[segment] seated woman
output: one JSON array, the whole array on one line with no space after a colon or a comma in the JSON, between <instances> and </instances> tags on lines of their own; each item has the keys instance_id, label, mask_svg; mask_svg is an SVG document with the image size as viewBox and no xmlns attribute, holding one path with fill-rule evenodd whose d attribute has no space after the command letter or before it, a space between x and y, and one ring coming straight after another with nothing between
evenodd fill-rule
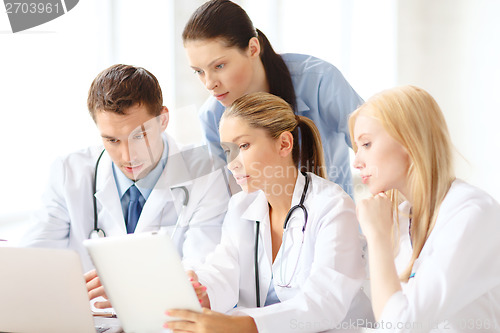
<instances>
[{"instance_id":1,"label":"seated woman","mask_svg":"<svg viewBox=\"0 0 500 333\"><path fill-rule=\"evenodd\" d=\"M322 149L319 133L313 122L307 118L295 115L289 104L280 98L267 93L254 93L237 99L233 105L225 111L220 124L221 144L227 156L229 169L243 190L231 198L223 227L221 243L194 276L196 286L204 304L216 311L205 310L201 313L179 310L168 310L167 314L182 319L174 322L167 322L164 326L178 332L284 332L321 331L336 327L345 319L350 307L349 319L368 318L372 315L368 300L360 289L365 276L359 230L353 201L337 184L325 179ZM201 293L202 287L196 282L197 277L207 293ZM216 312L230 312L236 316L223 315Z\"/></svg>"},{"instance_id":2,"label":"seated woman","mask_svg":"<svg viewBox=\"0 0 500 333\"><path fill-rule=\"evenodd\" d=\"M424 90L411 86L404 86L381 92L374 96L352 114L349 121L351 137L356 154L354 165L359 170L373 197L360 201L357 206L357 216L367 240L370 272L372 303L380 328L411 332L436 330L450 332L470 330L500 330L500 205L486 193L456 178L452 167L452 147L444 117L435 100Z\"/></svg>"}]
</instances>

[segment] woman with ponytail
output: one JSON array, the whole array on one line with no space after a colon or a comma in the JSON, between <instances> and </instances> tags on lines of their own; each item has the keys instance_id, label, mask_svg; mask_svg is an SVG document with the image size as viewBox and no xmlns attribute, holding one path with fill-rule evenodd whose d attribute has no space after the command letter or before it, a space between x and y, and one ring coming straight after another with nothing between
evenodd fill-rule
<instances>
[{"instance_id":1,"label":"woman with ponytail","mask_svg":"<svg viewBox=\"0 0 500 333\"><path fill-rule=\"evenodd\" d=\"M384 91L374 96L353 113L349 121L353 145L356 155L354 163L373 196L359 202L357 208L358 218L367 240L370 271L372 304L376 317L383 327L399 332L429 332L500 331L500 205L486 193L454 177L452 147L443 113L432 96L422 89L412 86L403 86Z\"/></svg>"},{"instance_id":2,"label":"woman with ponytail","mask_svg":"<svg viewBox=\"0 0 500 333\"><path fill-rule=\"evenodd\" d=\"M282 98L291 105L297 115L305 116L313 121L319 130L325 151L325 170L329 179L337 183L352 196L352 183L349 162L349 151L350 143L347 123L348 115L362 103L361 99L344 78L338 69L324 61L308 55L294 54L277 54L264 34L255 27L245 11L238 5L228 0L212 0L205 3L195 11L185 26L182 37L190 65L206 88L212 95L201 108L199 114L206 141L222 154L220 149L218 128L220 119L226 107L245 94L255 92L268 92Z\"/></svg>"},{"instance_id":3,"label":"woman with ponytail","mask_svg":"<svg viewBox=\"0 0 500 333\"><path fill-rule=\"evenodd\" d=\"M295 115L290 105L275 95L260 92L246 95L236 100L223 114L220 126L221 144L227 156L229 170L243 190L231 198L224 223L221 243L197 272L192 274L194 285L204 309L203 313L180 310L168 310L167 314L182 319L165 325L175 332L300 332L322 331L339 327L344 320L351 324L370 319L372 315L368 300L360 289L365 276L365 271L353 201L338 185L324 178L324 169L321 140L313 122L304 117ZM302 205L305 209L293 208ZM223 315L219 312L233 314Z\"/></svg>"}]
</instances>

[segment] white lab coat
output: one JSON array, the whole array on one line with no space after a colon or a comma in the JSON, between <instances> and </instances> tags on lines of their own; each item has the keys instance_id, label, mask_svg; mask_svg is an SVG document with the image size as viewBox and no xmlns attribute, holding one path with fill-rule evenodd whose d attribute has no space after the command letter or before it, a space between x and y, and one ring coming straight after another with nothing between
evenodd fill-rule
<instances>
[{"instance_id":1,"label":"white lab coat","mask_svg":"<svg viewBox=\"0 0 500 333\"><path fill-rule=\"evenodd\" d=\"M264 193L260 191L248 194L241 192L232 196L224 223L221 243L197 272L200 282L206 286L212 309L217 311L248 315L253 317L260 332L287 332L320 331L335 327L344 319L354 298L359 295L365 272L359 231L353 200L336 184L310 173L311 181L304 204L307 209L309 216L301 252L302 230L304 222L303 212L299 209L294 212L289 222L286 248L281 247L273 265L268 203ZM261 307L265 303L272 276L276 293L281 302L262 308L256 308L254 265L254 248L256 221L260 221L259 266ZM293 194L292 206L299 203L306 177L299 173ZM291 278L290 287L280 287L281 277L280 258L284 250L283 270L286 270L285 283ZM364 309L358 309L360 313L367 310L371 313L368 300L365 295ZM295 274L291 275L300 253ZM351 313L352 318L357 316Z\"/></svg>"},{"instance_id":2,"label":"white lab coat","mask_svg":"<svg viewBox=\"0 0 500 333\"><path fill-rule=\"evenodd\" d=\"M171 137L165 134L168 142L168 158L164 169L149 197L145 203L136 228L135 233L158 230L163 227L172 233L177 220L179 224L174 236L174 240L187 268L193 268L202 263L207 253L211 252L220 241L221 226L229 200L229 192L221 169L214 170L206 152L202 147L191 149L180 149ZM93 207L93 180L96 161L103 147L92 147L71 154L57 160L52 167L49 185L43 197L44 207L35 214L34 228L23 239L22 244L26 246L69 248L76 250L81 255L84 271L94 268L82 243L94 228ZM96 196L99 228L103 229L107 236L123 235L127 233L121 204L112 169L112 161L105 151L98 168ZM186 186L189 192L189 202L183 209L184 193L181 189L171 189L177 186Z\"/></svg>"},{"instance_id":3,"label":"white lab coat","mask_svg":"<svg viewBox=\"0 0 500 333\"><path fill-rule=\"evenodd\" d=\"M432 331L441 332L488 331L500 332L500 205L486 193L460 180L455 180L441 205L435 226L414 265L412 272L415 276L402 285L402 291L396 293L388 300L381 315L379 327L399 332L427 332ZM395 262L399 273L407 266L411 252L411 246L408 233L409 227L408 219L409 205L406 201L400 207L400 250Z\"/></svg>"}]
</instances>

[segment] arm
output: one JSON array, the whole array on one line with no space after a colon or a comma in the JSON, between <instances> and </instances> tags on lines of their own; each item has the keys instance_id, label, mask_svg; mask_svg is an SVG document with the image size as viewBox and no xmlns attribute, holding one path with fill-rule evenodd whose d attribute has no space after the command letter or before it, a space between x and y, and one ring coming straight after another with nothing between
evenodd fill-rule
<instances>
[{"instance_id":1,"label":"arm","mask_svg":"<svg viewBox=\"0 0 500 333\"><path fill-rule=\"evenodd\" d=\"M443 201L436 224L413 268L415 275L402 290L395 290L390 296L390 286L390 281L378 281L378 285L373 284L372 291L377 288L383 288L386 292L383 299L379 298L378 315L380 322L389 323L400 332L428 331L440 323L457 330L463 330L464 321L472 318L488 320L488 315L479 318L481 311L471 311L471 307L477 310L480 305L473 303L499 286L498 279L500 272L499 244L496 237L500 232L500 227L497 222L499 211L498 207L495 212L470 198L455 207L453 213L447 212ZM378 239L371 237L372 243ZM397 327L398 322L403 327Z\"/></svg>"},{"instance_id":2,"label":"arm","mask_svg":"<svg viewBox=\"0 0 500 333\"><path fill-rule=\"evenodd\" d=\"M215 156L222 158L225 162L225 157L222 149L220 145L219 126L220 119L225 109L219 102L212 97L207 99L207 100L199 110L198 115L202 129L203 135L203 143L208 145L211 153Z\"/></svg>"},{"instance_id":3,"label":"arm","mask_svg":"<svg viewBox=\"0 0 500 333\"><path fill-rule=\"evenodd\" d=\"M203 176L196 180L196 184L193 188L191 200L195 200L196 204L189 219L188 227L183 244L183 264L186 269L195 269L204 262L207 255L212 252L220 241L222 225L229 200L229 195L225 180L222 174L223 170L219 169L208 175Z\"/></svg>"},{"instance_id":4,"label":"arm","mask_svg":"<svg viewBox=\"0 0 500 333\"><path fill-rule=\"evenodd\" d=\"M389 298L396 292L401 290L400 281L396 271L393 256L393 250L391 238L391 231L393 226L392 211L392 204L385 194L382 193L373 197L362 200L358 203L357 210L358 219L362 229L367 239L369 257L370 279L372 303L375 316L379 320L384 307Z\"/></svg>"},{"instance_id":5,"label":"arm","mask_svg":"<svg viewBox=\"0 0 500 333\"><path fill-rule=\"evenodd\" d=\"M63 159L57 159L53 164L51 168L48 185L43 196L43 207L36 212L34 218L34 224L31 230L25 235L21 241L21 246L38 247L49 247L66 248L69 242L70 224L70 219L65 194L66 170Z\"/></svg>"},{"instance_id":6,"label":"arm","mask_svg":"<svg viewBox=\"0 0 500 333\"><path fill-rule=\"evenodd\" d=\"M170 329L174 332L197 332L224 333L228 332L251 333L257 333L258 331L254 321L250 316L242 316L238 317L221 314L204 308L202 313L184 310L170 310L166 312L167 315L183 319L176 321L172 321L165 323L164 327Z\"/></svg>"},{"instance_id":7,"label":"arm","mask_svg":"<svg viewBox=\"0 0 500 333\"><path fill-rule=\"evenodd\" d=\"M321 115L328 127L336 129L335 132L341 134L343 139L348 146L352 148L348 125L348 119L351 113L359 107L363 103L363 99L357 94L337 68L330 64L320 79L318 90L319 111Z\"/></svg>"}]
</instances>

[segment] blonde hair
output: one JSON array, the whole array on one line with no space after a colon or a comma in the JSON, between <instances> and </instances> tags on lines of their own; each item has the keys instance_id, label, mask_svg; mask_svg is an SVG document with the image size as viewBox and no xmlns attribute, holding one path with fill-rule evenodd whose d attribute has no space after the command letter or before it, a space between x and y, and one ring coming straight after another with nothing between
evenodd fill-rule
<instances>
[{"instance_id":1,"label":"blonde hair","mask_svg":"<svg viewBox=\"0 0 500 333\"><path fill-rule=\"evenodd\" d=\"M378 119L388 133L406 149L410 159L410 165L407 171L408 181L412 199L412 207L410 217L412 222L410 230L413 252L408 266L400 276L401 281L408 281L414 262L418 257L435 224L439 208L455 177L453 167L452 146L445 120L441 110L432 96L423 89L408 85L382 91L371 98L354 112L349 119L349 125L354 152L358 150L354 140L353 133L354 125L357 117L363 110L368 111L370 115ZM398 191L394 189L387 192L393 203L395 216L398 217L398 208L400 197ZM394 237L395 246L398 237Z\"/></svg>"},{"instance_id":2,"label":"blonde hair","mask_svg":"<svg viewBox=\"0 0 500 333\"><path fill-rule=\"evenodd\" d=\"M292 156L294 164L299 170L312 172L321 177L326 178L326 170L323 149L319 132L313 121L305 117L295 115L290 105L281 98L272 94L261 92L241 96L230 107L226 109L221 119L233 117L237 117L245 121L250 127L263 129L268 133L271 138L276 139L285 131L291 132L293 136L293 145ZM299 129L300 131L300 142L299 139Z\"/></svg>"}]
</instances>

